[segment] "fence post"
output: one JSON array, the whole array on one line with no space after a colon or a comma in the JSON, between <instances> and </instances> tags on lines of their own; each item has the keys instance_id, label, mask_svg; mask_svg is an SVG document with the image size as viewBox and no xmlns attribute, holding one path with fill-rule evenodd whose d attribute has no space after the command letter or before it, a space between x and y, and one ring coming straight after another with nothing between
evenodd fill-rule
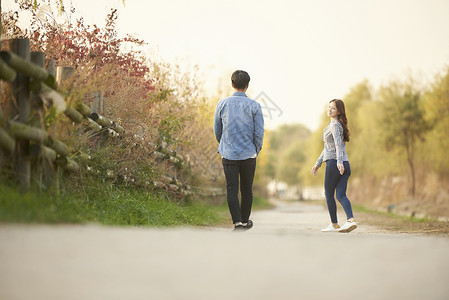
<instances>
[{"instance_id":1,"label":"fence post","mask_svg":"<svg viewBox=\"0 0 449 300\"><path fill-rule=\"evenodd\" d=\"M17 71L16 79L12 83L13 96L15 99L19 115L19 121L26 124L29 120L31 107L30 93L28 88L29 84L29 78ZM17 152L17 162L16 171L18 176L20 188L22 192L26 191L30 185L30 142L27 140L22 140L18 139L16 144ZM30 44L28 39L13 39L11 45L11 50L20 57L28 61L30 60Z\"/></svg>"},{"instance_id":2,"label":"fence post","mask_svg":"<svg viewBox=\"0 0 449 300\"><path fill-rule=\"evenodd\" d=\"M72 67L58 66L56 68L56 74L55 76L58 86L63 86L66 81L70 79L74 72L74 68ZM56 164L56 184L55 182L57 194L61 193L60 192L60 187L62 175L63 168Z\"/></svg>"},{"instance_id":3,"label":"fence post","mask_svg":"<svg viewBox=\"0 0 449 300\"><path fill-rule=\"evenodd\" d=\"M47 60L47 63L46 70L49 75L51 75L56 78L55 73L56 75L55 60L51 59L52 60Z\"/></svg>"},{"instance_id":4,"label":"fence post","mask_svg":"<svg viewBox=\"0 0 449 300\"><path fill-rule=\"evenodd\" d=\"M30 53L30 57L31 63L32 63L42 68L44 68L45 64L45 56L44 52L32 52ZM41 121L39 118L33 120L33 126L40 127L41 123ZM38 99L36 95L32 95L31 102L32 103L37 103L38 101ZM40 110L39 113L39 117L44 117L42 114L42 110Z\"/></svg>"},{"instance_id":5,"label":"fence post","mask_svg":"<svg viewBox=\"0 0 449 300\"><path fill-rule=\"evenodd\" d=\"M41 155L38 157L38 161L41 168L37 168L37 175L40 182L47 188L49 188L53 182L54 174L53 175L54 169L53 164L45 155ZM44 69L45 67L45 52L31 52L31 62L35 64ZM34 125L38 127L42 127L43 123L45 117L43 108L40 105L37 109L38 114L38 118L33 121L37 122ZM40 154L45 148L41 145L37 145ZM38 103L37 96L34 96L32 100L33 103ZM54 74L54 60L53 62L53 76Z\"/></svg>"},{"instance_id":6,"label":"fence post","mask_svg":"<svg viewBox=\"0 0 449 300\"><path fill-rule=\"evenodd\" d=\"M97 91L92 93L93 96L93 100L91 106L91 111L92 113L96 113L100 115L103 115L103 100L101 91Z\"/></svg>"},{"instance_id":7,"label":"fence post","mask_svg":"<svg viewBox=\"0 0 449 300\"><path fill-rule=\"evenodd\" d=\"M61 85L72 76L74 72L74 68L72 67L71 67L60 66L56 67L56 82L59 84L57 85Z\"/></svg>"},{"instance_id":8,"label":"fence post","mask_svg":"<svg viewBox=\"0 0 449 300\"><path fill-rule=\"evenodd\" d=\"M30 57L31 63L32 63L42 68L44 68L45 64L45 56L44 52L32 52L30 53ZM31 102L34 103L35 103L38 101L37 96L32 96ZM40 127L41 120L32 120L37 124L33 124L33 126L37 126L38 124ZM40 114L42 111L41 109ZM38 122L35 121L40 121Z\"/></svg>"}]
</instances>

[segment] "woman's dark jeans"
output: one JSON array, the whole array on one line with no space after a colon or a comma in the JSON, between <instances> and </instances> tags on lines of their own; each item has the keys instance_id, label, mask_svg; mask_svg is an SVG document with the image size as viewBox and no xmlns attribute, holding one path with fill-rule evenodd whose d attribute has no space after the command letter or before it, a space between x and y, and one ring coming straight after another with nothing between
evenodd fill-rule
<instances>
[{"instance_id":1,"label":"woman's dark jeans","mask_svg":"<svg viewBox=\"0 0 449 300\"><path fill-rule=\"evenodd\" d=\"M326 161L325 180L324 179L325 194L327 205L332 223L338 223L337 218L337 211L336 202L334 196L335 191L338 200L341 204L345 212L348 219L353 218L353 214L351 204L349 200L346 195L347 186L349 177L351 173L350 165L348 161L343 161L344 169L345 169L343 175L341 175L337 167L337 161L333 159Z\"/></svg>"},{"instance_id":2,"label":"woman's dark jeans","mask_svg":"<svg viewBox=\"0 0 449 300\"><path fill-rule=\"evenodd\" d=\"M248 222L251 211L253 197L252 188L256 165L256 158L252 158L244 160L228 160L223 157L222 162L226 179L227 197L227 201L233 223L239 222L246 223ZM238 196L239 184L240 180L241 202L240 206Z\"/></svg>"}]
</instances>

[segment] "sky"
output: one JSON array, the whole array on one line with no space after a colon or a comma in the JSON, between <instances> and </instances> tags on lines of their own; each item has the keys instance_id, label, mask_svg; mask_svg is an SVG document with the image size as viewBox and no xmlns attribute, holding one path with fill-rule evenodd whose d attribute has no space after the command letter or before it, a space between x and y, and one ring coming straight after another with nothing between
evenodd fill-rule
<instances>
[{"instance_id":1,"label":"sky","mask_svg":"<svg viewBox=\"0 0 449 300\"><path fill-rule=\"evenodd\" d=\"M393 80L402 79L411 74L423 82L432 81L435 75L442 72L449 64L449 0L290 0L229 0L225 1L205 0L168 0L162 1L112 0L72 0L76 9L75 18L83 17L86 23L103 25L105 17L111 7L118 8L119 14L117 25L119 35L131 34L142 39L166 61L178 64L187 69L194 65L198 65L207 90L212 96L217 89L229 88L231 73L237 69L246 70L251 76L250 88L246 94L253 99L263 93L264 98L258 98L265 110L270 110L265 114L266 128L273 128L286 123L301 123L313 130L317 129L322 114L331 99L342 98L358 83L366 79L376 88ZM2 9L6 10L13 5L13 0L2 0Z\"/></svg>"}]
</instances>

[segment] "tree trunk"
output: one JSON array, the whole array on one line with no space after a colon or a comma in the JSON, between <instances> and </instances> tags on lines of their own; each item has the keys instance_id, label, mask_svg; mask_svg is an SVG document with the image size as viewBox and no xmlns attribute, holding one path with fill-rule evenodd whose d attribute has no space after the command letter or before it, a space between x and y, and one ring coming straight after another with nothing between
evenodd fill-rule
<instances>
[{"instance_id":1,"label":"tree trunk","mask_svg":"<svg viewBox=\"0 0 449 300\"><path fill-rule=\"evenodd\" d=\"M406 145L407 160L408 162L411 174L411 193L412 197L415 197L415 178L414 159L414 142L412 141L411 143Z\"/></svg>"}]
</instances>

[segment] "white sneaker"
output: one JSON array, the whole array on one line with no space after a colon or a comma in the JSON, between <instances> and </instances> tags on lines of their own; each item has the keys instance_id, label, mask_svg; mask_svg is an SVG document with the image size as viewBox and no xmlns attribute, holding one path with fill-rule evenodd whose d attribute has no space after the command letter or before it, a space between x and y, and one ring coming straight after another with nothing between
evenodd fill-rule
<instances>
[{"instance_id":1,"label":"white sneaker","mask_svg":"<svg viewBox=\"0 0 449 300\"><path fill-rule=\"evenodd\" d=\"M346 222L338 231L343 233L347 233L352 231L357 228L357 222L356 224L355 220L351 220L353 221L346 221Z\"/></svg>"},{"instance_id":2,"label":"white sneaker","mask_svg":"<svg viewBox=\"0 0 449 300\"><path fill-rule=\"evenodd\" d=\"M320 230L323 232L334 232L339 231L340 227L340 226L337 225L337 227L334 227L333 224L329 224L326 228Z\"/></svg>"}]
</instances>

